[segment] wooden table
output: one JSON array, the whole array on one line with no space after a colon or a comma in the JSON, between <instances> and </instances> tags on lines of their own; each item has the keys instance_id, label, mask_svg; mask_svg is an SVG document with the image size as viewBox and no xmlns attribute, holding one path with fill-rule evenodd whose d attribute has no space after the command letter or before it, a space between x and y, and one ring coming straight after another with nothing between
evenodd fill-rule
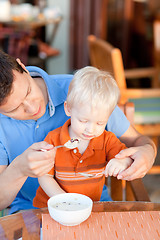
<instances>
[{"instance_id":1,"label":"wooden table","mask_svg":"<svg viewBox=\"0 0 160 240\"><path fill-rule=\"evenodd\" d=\"M21 212L0 218L0 239L2 240L7 239L11 240L16 239L23 237L23 240L27 239L40 239L40 230L42 218L42 214L44 213L48 213L48 208L44 208L42 209L27 210ZM95 202L93 206L93 212L117 212L138 211L160 211L160 203L142 202Z\"/></svg>"},{"instance_id":2,"label":"wooden table","mask_svg":"<svg viewBox=\"0 0 160 240\"><path fill-rule=\"evenodd\" d=\"M0 47L7 53L15 58L20 58L22 62L26 65L35 65L45 69L46 60L50 57L54 57L59 55L60 51L52 47L59 25L62 20L62 15L52 19L40 18L30 20L18 21L13 21L13 20L5 22L0 21ZM49 25L50 26L50 30L46 38L44 28ZM39 56L40 51L44 55Z\"/></svg>"},{"instance_id":3,"label":"wooden table","mask_svg":"<svg viewBox=\"0 0 160 240\"><path fill-rule=\"evenodd\" d=\"M56 17L58 18L48 19L43 18L41 19L35 19L28 21L13 21L3 22L1 21L0 23L4 28L7 27L13 28L14 30L19 31L25 31L36 30L38 28L43 27L48 25L52 25L53 28L52 29L51 34L46 41L50 46L52 42L53 43L57 30L61 21L62 21L62 17Z\"/></svg>"}]
</instances>

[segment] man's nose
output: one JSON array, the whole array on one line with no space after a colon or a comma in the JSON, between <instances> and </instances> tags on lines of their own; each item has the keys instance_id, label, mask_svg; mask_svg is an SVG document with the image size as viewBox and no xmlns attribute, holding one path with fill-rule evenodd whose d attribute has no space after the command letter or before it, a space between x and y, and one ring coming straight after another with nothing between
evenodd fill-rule
<instances>
[{"instance_id":1,"label":"man's nose","mask_svg":"<svg viewBox=\"0 0 160 240\"><path fill-rule=\"evenodd\" d=\"M27 101L27 100L23 103L24 107L24 111L27 113L29 113L34 114L37 108L37 107L34 101Z\"/></svg>"}]
</instances>

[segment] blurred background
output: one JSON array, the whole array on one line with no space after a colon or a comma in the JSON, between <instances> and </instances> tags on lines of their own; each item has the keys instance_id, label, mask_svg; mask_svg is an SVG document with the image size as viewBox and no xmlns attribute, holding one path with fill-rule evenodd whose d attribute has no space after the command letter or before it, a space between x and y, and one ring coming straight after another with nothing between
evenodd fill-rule
<instances>
[{"instance_id":1,"label":"blurred background","mask_svg":"<svg viewBox=\"0 0 160 240\"><path fill-rule=\"evenodd\" d=\"M64 0L0 0L0 48L14 57L19 57L25 65L34 65L42 68L50 74L56 74L71 73L80 68L90 64L89 50L87 37L92 34L101 39L108 42L121 50L124 67L125 69L155 67L160 66L158 62L160 58L160 29L155 38L154 23L160 21L160 0ZM160 174L148 175L144 177L143 181L152 200L160 202ZM136 88L152 88L152 81L150 77L145 77L145 81L139 78L138 81L131 80L127 83L127 87ZM160 160L159 139L155 141L158 147L158 153L155 164L160 166Z\"/></svg>"},{"instance_id":2,"label":"blurred background","mask_svg":"<svg viewBox=\"0 0 160 240\"><path fill-rule=\"evenodd\" d=\"M11 43L10 38L20 38L26 37L30 38L28 42L29 48L27 54L32 55L37 54L39 58L45 58L45 53L39 54L42 49L47 51L46 55L54 55L49 46L53 47L60 51L58 57L54 57L50 59L46 59L46 67L49 73L67 73L89 64L87 37L90 34L95 34L96 36L108 41L116 47L121 49L125 68L136 67L144 67L154 65L153 36L153 23L155 19L160 19L160 0L76 0L78 1L70 0L0 0L0 38L1 42L0 47L9 52ZM47 48L38 48L38 40L49 43ZM56 24L56 29L53 36L53 28ZM31 63L26 61L26 64Z\"/></svg>"}]
</instances>

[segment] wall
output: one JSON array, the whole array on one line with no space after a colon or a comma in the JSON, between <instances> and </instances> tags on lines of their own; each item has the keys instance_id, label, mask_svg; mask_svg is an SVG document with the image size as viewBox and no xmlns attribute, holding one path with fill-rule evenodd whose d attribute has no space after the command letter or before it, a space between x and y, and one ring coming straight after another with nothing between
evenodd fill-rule
<instances>
[{"instance_id":1,"label":"wall","mask_svg":"<svg viewBox=\"0 0 160 240\"><path fill-rule=\"evenodd\" d=\"M58 28L54 42L53 44L52 42L52 46L59 49L61 52L62 53L58 56L54 58L47 60L47 72L50 74L61 74L68 73L69 69L69 24L70 4L70 0L47 0L47 2L48 6L57 7L59 7L61 10L63 15L63 19ZM51 33L50 32L50 27L52 26L49 26L47 30L47 34Z\"/></svg>"}]
</instances>

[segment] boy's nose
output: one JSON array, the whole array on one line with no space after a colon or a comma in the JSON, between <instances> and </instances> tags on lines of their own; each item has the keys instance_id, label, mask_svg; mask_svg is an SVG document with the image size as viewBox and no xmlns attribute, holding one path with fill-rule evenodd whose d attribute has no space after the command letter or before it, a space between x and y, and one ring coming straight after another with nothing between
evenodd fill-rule
<instances>
[{"instance_id":1,"label":"boy's nose","mask_svg":"<svg viewBox=\"0 0 160 240\"><path fill-rule=\"evenodd\" d=\"M88 124L86 129L88 133L93 133L94 131L94 125L95 124L92 123Z\"/></svg>"}]
</instances>

